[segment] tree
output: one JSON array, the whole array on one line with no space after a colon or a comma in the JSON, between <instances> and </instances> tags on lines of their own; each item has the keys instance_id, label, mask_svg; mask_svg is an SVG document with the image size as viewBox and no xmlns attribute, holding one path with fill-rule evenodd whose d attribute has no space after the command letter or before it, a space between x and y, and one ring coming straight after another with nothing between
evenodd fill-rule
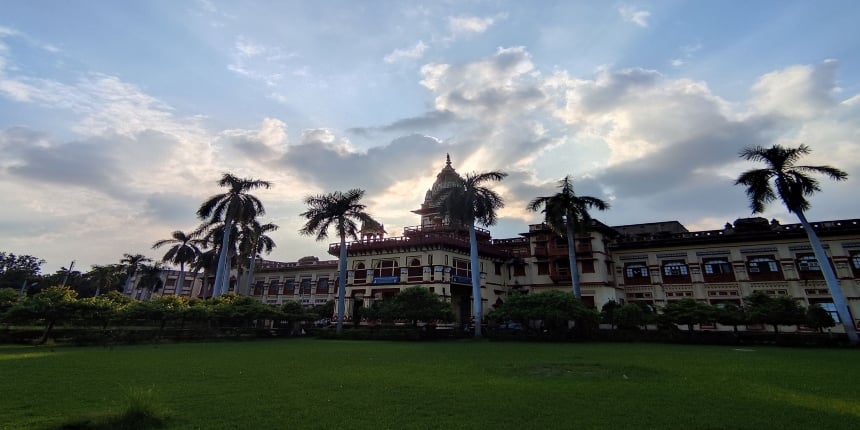
<instances>
[{"instance_id":1,"label":"tree","mask_svg":"<svg viewBox=\"0 0 860 430\"><path fill-rule=\"evenodd\" d=\"M347 236L357 240L358 227L356 222L360 222L365 226L379 226L378 222L365 212L366 206L360 202L364 194L364 190L352 189L344 193L339 191L331 193L305 197L304 201L309 209L299 215L308 221L299 232L303 235L315 235L317 241L325 240L328 236L329 229L333 227L340 241L339 252L339 262L337 324L336 333L342 334L345 308L345 300L347 252L346 241Z\"/></svg>"},{"instance_id":2,"label":"tree","mask_svg":"<svg viewBox=\"0 0 860 430\"><path fill-rule=\"evenodd\" d=\"M152 295L152 293L162 288L164 283L162 279L162 273L164 268L158 261L147 265L143 265L140 269L141 274L138 286L148 291L148 300Z\"/></svg>"},{"instance_id":3,"label":"tree","mask_svg":"<svg viewBox=\"0 0 860 430\"><path fill-rule=\"evenodd\" d=\"M821 332L826 328L835 326L836 324L829 312L817 304L815 304L808 307L806 313L806 323L808 326Z\"/></svg>"},{"instance_id":4,"label":"tree","mask_svg":"<svg viewBox=\"0 0 860 430\"><path fill-rule=\"evenodd\" d=\"M746 324L748 320L748 316L744 308L733 304L722 304L716 306L716 319L719 324L732 326L735 333L738 333L738 325Z\"/></svg>"},{"instance_id":5,"label":"tree","mask_svg":"<svg viewBox=\"0 0 860 430\"><path fill-rule=\"evenodd\" d=\"M250 291L255 269L256 262L258 255L264 253L269 254L276 245L274 241L266 234L275 231L279 228L276 224L270 223L261 225L255 219L253 221L243 226L239 246L242 256L241 260L250 259L250 265L247 280L246 288Z\"/></svg>"},{"instance_id":6,"label":"tree","mask_svg":"<svg viewBox=\"0 0 860 430\"><path fill-rule=\"evenodd\" d=\"M693 332L693 325L713 321L716 316L716 310L710 305L696 301L689 298L670 302L661 310L671 323L686 325L689 332Z\"/></svg>"},{"instance_id":7,"label":"tree","mask_svg":"<svg viewBox=\"0 0 860 430\"><path fill-rule=\"evenodd\" d=\"M176 286L175 295L180 296L184 285L186 264L193 264L201 253L201 251L197 245L195 235L176 230L171 235L171 239L165 239L157 241L152 247L154 249L167 245L171 245L161 260L166 263L178 264L180 268L180 272Z\"/></svg>"},{"instance_id":8,"label":"tree","mask_svg":"<svg viewBox=\"0 0 860 430\"><path fill-rule=\"evenodd\" d=\"M227 192L220 194L213 195L201 205L197 212L198 217L204 220L208 218L212 222L223 220L224 227L213 293L213 297L227 291L230 274L228 255L230 236L234 223L245 223L265 214L265 209L261 201L248 192L260 188L271 188L271 183L267 181L244 178L239 178L226 172L218 182L220 186L228 188Z\"/></svg>"},{"instance_id":9,"label":"tree","mask_svg":"<svg viewBox=\"0 0 860 430\"><path fill-rule=\"evenodd\" d=\"M454 315L450 304L442 301L439 296L424 287L418 286L403 289L392 298L385 300L387 306L383 309L388 313L388 318L383 319L402 319L411 321L414 326L419 321L445 320L449 321L453 320Z\"/></svg>"},{"instance_id":10,"label":"tree","mask_svg":"<svg viewBox=\"0 0 860 430\"><path fill-rule=\"evenodd\" d=\"M432 203L439 208L441 215L447 219L450 224L467 226L470 240L470 266L472 286L473 310L475 321L475 337L480 338L482 334L483 311L480 284L480 270L477 239L475 228L476 222L487 227L494 225L497 220L497 210L501 209L504 205L503 199L494 191L483 184L492 181L500 181L506 177L507 173L496 171L467 174L466 178L461 178L456 185L439 189L432 198Z\"/></svg>"},{"instance_id":11,"label":"tree","mask_svg":"<svg viewBox=\"0 0 860 430\"><path fill-rule=\"evenodd\" d=\"M36 317L45 320L45 329L39 343L45 343L56 323L62 320L69 320L77 311L76 304L77 292L67 287L57 286L53 286L47 288L25 301L20 306L24 306Z\"/></svg>"},{"instance_id":12,"label":"tree","mask_svg":"<svg viewBox=\"0 0 860 430\"><path fill-rule=\"evenodd\" d=\"M0 314L1 314L10 308L16 305L23 300L24 296L18 292L18 290L11 288L0 288Z\"/></svg>"},{"instance_id":13,"label":"tree","mask_svg":"<svg viewBox=\"0 0 860 430\"><path fill-rule=\"evenodd\" d=\"M610 300L604 304L601 309L601 316L602 322L606 323L611 325L612 329L616 329L617 318L617 314L621 306L619 303L614 300Z\"/></svg>"},{"instance_id":14,"label":"tree","mask_svg":"<svg viewBox=\"0 0 860 430\"><path fill-rule=\"evenodd\" d=\"M102 289L107 290L111 289L121 280L123 269L121 265L114 264L110 265L93 265L90 271L85 275L87 279L94 283L97 287L93 296L98 297L101 293Z\"/></svg>"},{"instance_id":15,"label":"tree","mask_svg":"<svg viewBox=\"0 0 860 430\"><path fill-rule=\"evenodd\" d=\"M807 235L828 287L845 331L852 346L860 343L847 303L834 270L817 235L807 220L805 214L811 206L806 198L821 190L818 181L810 174L821 174L836 181L846 180L848 176L845 171L825 165L819 166L799 165L795 164L801 157L812 152L808 146L802 145L796 148L788 148L778 145L767 148L756 146L741 150L740 157L750 161L766 163L766 168L748 170L740 175L734 184L745 186L753 213L763 212L767 204L779 198L790 212L797 216Z\"/></svg>"},{"instance_id":16,"label":"tree","mask_svg":"<svg viewBox=\"0 0 860 430\"><path fill-rule=\"evenodd\" d=\"M583 325L595 323L599 320L599 314L594 310L587 307L579 300L574 297L572 293L560 291L548 291L534 294L513 294L498 308L488 313L488 318L497 321L515 321L520 323L525 327L530 327L530 321L541 321L545 330L554 335L561 335L567 332L569 320Z\"/></svg>"},{"instance_id":17,"label":"tree","mask_svg":"<svg viewBox=\"0 0 860 430\"><path fill-rule=\"evenodd\" d=\"M120 263L125 265L127 278L126 279L126 283L124 289L124 293L131 295L132 291L132 279L136 274L141 265L152 260L141 254L130 254L126 253L120 261Z\"/></svg>"},{"instance_id":18,"label":"tree","mask_svg":"<svg viewBox=\"0 0 860 430\"><path fill-rule=\"evenodd\" d=\"M632 329L637 329L641 326L646 325L648 321L648 317L643 307L635 303L627 303L617 310L616 317L617 324L619 328Z\"/></svg>"},{"instance_id":19,"label":"tree","mask_svg":"<svg viewBox=\"0 0 860 430\"><path fill-rule=\"evenodd\" d=\"M19 291L30 280L39 276L41 265L46 262L39 258L28 255L17 255L13 253L0 252L0 288L13 288Z\"/></svg>"},{"instance_id":20,"label":"tree","mask_svg":"<svg viewBox=\"0 0 860 430\"><path fill-rule=\"evenodd\" d=\"M78 315L86 321L98 323L103 330L107 328L111 321L117 318L125 309L130 304L134 302L132 299L116 291L110 291L109 293L90 298L80 299L77 304L78 308Z\"/></svg>"},{"instance_id":21,"label":"tree","mask_svg":"<svg viewBox=\"0 0 860 430\"><path fill-rule=\"evenodd\" d=\"M772 297L762 292L758 291L744 298L745 305L748 313L750 322L772 325L775 333L779 334L779 325L785 325L789 326L801 324L806 321L806 313L803 307L794 299L788 296L782 296Z\"/></svg>"},{"instance_id":22,"label":"tree","mask_svg":"<svg viewBox=\"0 0 860 430\"><path fill-rule=\"evenodd\" d=\"M574 190L571 176L566 176L558 183L561 191L551 196L534 198L526 208L534 212L541 211L545 216L545 222L557 235L567 238L568 248L568 257L572 279L572 289L576 298L581 299L580 277L576 260L575 237L576 231L586 228L591 225L591 217L588 209L596 209L602 211L606 210L611 206L606 202L596 197L584 196L577 196Z\"/></svg>"}]
</instances>

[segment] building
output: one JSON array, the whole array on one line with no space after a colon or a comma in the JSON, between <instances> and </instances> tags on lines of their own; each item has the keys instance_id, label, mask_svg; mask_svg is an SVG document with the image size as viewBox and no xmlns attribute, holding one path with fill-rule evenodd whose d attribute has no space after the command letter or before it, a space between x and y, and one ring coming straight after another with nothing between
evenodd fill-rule
<instances>
[{"instance_id":1,"label":"building","mask_svg":"<svg viewBox=\"0 0 860 430\"><path fill-rule=\"evenodd\" d=\"M576 253L583 301L598 308L609 301L638 302L659 308L672 300L690 298L712 304L741 303L742 298L758 290L773 295L789 295L806 305L820 304L838 320L831 298L802 227L798 224L783 225L760 218L741 218L719 230L690 232L677 220L610 227L595 220L587 231L576 235ZM464 227L447 223L432 203L432 194L457 182L458 175L448 158L420 207L412 212L419 216L419 225L404 228L401 236L388 236L383 228L361 232L361 239L347 243L346 315L351 315L354 304L360 300L365 306L398 293L403 287L424 286L452 305L459 323L472 319L471 274L468 232ZM485 311L502 304L511 293L572 289L567 241L542 224L533 224L517 238L492 239L490 231L477 228L481 281L481 298ZM308 306L336 298L338 260L322 261L307 257L295 263L271 264L255 274L252 295L267 303L277 304L294 299ZM860 219L813 223L831 257L856 323L860 312ZM329 245L330 255L339 256L340 243Z\"/></svg>"}]
</instances>

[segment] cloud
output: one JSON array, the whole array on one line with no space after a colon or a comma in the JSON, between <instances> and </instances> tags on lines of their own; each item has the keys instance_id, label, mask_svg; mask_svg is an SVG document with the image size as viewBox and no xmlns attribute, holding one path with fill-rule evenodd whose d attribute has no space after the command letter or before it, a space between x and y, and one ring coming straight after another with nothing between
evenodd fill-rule
<instances>
[{"instance_id":1,"label":"cloud","mask_svg":"<svg viewBox=\"0 0 860 430\"><path fill-rule=\"evenodd\" d=\"M488 17L464 16L448 17L448 25L449 29L454 36L462 34L467 34L474 33L479 34L485 32L498 21L507 17L507 14L499 14L494 16Z\"/></svg>"},{"instance_id":2,"label":"cloud","mask_svg":"<svg viewBox=\"0 0 860 430\"><path fill-rule=\"evenodd\" d=\"M782 114L788 117L799 119L808 119L825 114L836 106L837 101L835 97L838 91L835 80L836 73L839 65L836 60L828 60L816 65L799 65L766 74L759 78L753 87L753 106L757 111L772 112Z\"/></svg>"},{"instance_id":3,"label":"cloud","mask_svg":"<svg viewBox=\"0 0 860 430\"><path fill-rule=\"evenodd\" d=\"M423 41L419 41L415 46L407 49L396 49L383 58L384 62L391 64L407 60L416 60L422 58L425 52L429 46L423 43Z\"/></svg>"},{"instance_id":4,"label":"cloud","mask_svg":"<svg viewBox=\"0 0 860 430\"><path fill-rule=\"evenodd\" d=\"M633 23L641 27L646 28L648 27L648 18L650 17L651 13L647 11L638 9L634 6L624 5L618 7L617 10L624 21Z\"/></svg>"}]
</instances>

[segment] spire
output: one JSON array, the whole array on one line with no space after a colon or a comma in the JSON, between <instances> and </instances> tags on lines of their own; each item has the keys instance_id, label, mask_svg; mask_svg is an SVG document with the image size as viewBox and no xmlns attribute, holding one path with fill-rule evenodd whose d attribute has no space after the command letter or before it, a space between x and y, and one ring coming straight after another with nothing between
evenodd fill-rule
<instances>
[{"instance_id":1,"label":"spire","mask_svg":"<svg viewBox=\"0 0 860 430\"><path fill-rule=\"evenodd\" d=\"M450 155L449 153L446 153L446 167L450 167L451 166L451 162Z\"/></svg>"}]
</instances>

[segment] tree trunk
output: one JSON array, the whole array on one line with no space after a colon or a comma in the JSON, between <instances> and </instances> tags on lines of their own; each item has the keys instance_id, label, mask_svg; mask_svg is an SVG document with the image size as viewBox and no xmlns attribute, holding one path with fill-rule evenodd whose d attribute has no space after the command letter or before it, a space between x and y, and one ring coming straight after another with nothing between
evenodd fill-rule
<instances>
[{"instance_id":1,"label":"tree trunk","mask_svg":"<svg viewBox=\"0 0 860 430\"><path fill-rule=\"evenodd\" d=\"M177 285L175 290L175 294L176 296L180 296L182 295L182 291L184 288L185 273L184 266L184 262L180 262L180 273L177 281Z\"/></svg>"},{"instance_id":2,"label":"tree trunk","mask_svg":"<svg viewBox=\"0 0 860 430\"><path fill-rule=\"evenodd\" d=\"M818 262L824 277L844 329L849 339L850 344L856 346L860 340L854 325L854 321L849 309L840 285L833 268L828 259L824 249L818 237L804 215L802 211L798 210L795 212L807 234L815 256Z\"/></svg>"},{"instance_id":3,"label":"tree trunk","mask_svg":"<svg viewBox=\"0 0 860 430\"><path fill-rule=\"evenodd\" d=\"M246 285L246 289L250 295L250 293L253 281L254 271L255 273L256 257L257 253L256 252L256 244L255 244L251 262L249 266L248 276Z\"/></svg>"},{"instance_id":4,"label":"tree trunk","mask_svg":"<svg viewBox=\"0 0 860 430\"><path fill-rule=\"evenodd\" d=\"M570 215L568 215L565 222L567 236L568 250L569 248L568 254L572 283L573 293L576 298L581 300L581 293L580 280L576 258L575 239L574 241L575 233Z\"/></svg>"},{"instance_id":5,"label":"tree trunk","mask_svg":"<svg viewBox=\"0 0 860 430\"><path fill-rule=\"evenodd\" d=\"M340 335L343 331L343 325L345 309L346 279L347 269L346 271L347 258L346 239L344 235L341 235L340 239L339 262L338 296L337 307L337 317L336 334Z\"/></svg>"},{"instance_id":6,"label":"tree trunk","mask_svg":"<svg viewBox=\"0 0 860 430\"><path fill-rule=\"evenodd\" d=\"M471 279L472 283L473 309L475 323L475 330L474 332L475 338L482 338L482 299L480 285L480 268L476 232L473 221L469 226L470 252Z\"/></svg>"},{"instance_id":7,"label":"tree trunk","mask_svg":"<svg viewBox=\"0 0 860 430\"><path fill-rule=\"evenodd\" d=\"M100 286L97 285L96 292L95 290L94 297L98 297L100 294Z\"/></svg>"},{"instance_id":8,"label":"tree trunk","mask_svg":"<svg viewBox=\"0 0 860 430\"><path fill-rule=\"evenodd\" d=\"M220 290L223 283L223 279L225 276L225 271L227 264L227 258L232 221L232 217L229 213L225 220L224 229L218 263L213 289L212 297L215 297L221 294ZM228 272L226 276L230 276Z\"/></svg>"},{"instance_id":9,"label":"tree trunk","mask_svg":"<svg viewBox=\"0 0 860 430\"><path fill-rule=\"evenodd\" d=\"M45 330L41 338L38 342L39 345L46 343L49 336L54 326L56 321L55 319L50 319L52 320L49 320Z\"/></svg>"}]
</instances>

